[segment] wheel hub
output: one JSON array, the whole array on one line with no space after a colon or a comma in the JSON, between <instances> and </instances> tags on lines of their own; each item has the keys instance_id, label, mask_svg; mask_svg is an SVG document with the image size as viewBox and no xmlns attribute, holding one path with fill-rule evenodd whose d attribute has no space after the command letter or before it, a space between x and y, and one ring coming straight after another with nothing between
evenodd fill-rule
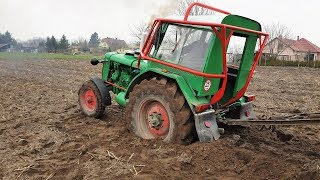
<instances>
[{"instance_id":1,"label":"wheel hub","mask_svg":"<svg viewBox=\"0 0 320 180\"><path fill-rule=\"evenodd\" d=\"M150 133L155 137L164 137L168 134L170 127L170 122L168 113L165 107L159 102L155 100L150 100L146 101L142 104L140 114L141 112L141 122L145 124L146 130Z\"/></svg>"},{"instance_id":2,"label":"wheel hub","mask_svg":"<svg viewBox=\"0 0 320 180\"><path fill-rule=\"evenodd\" d=\"M91 96L87 97L87 103L92 103L93 101Z\"/></svg>"},{"instance_id":3,"label":"wheel hub","mask_svg":"<svg viewBox=\"0 0 320 180\"><path fill-rule=\"evenodd\" d=\"M90 89L88 90L84 93L84 102L86 107L84 108L87 108L89 110L94 110L96 108L97 104L96 96L95 95L93 91L93 90Z\"/></svg>"},{"instance_id":4,"label":"wheel hub","mask_svg":"<svg viewBox=\"0 0 320 180\"><path fill-rule=\"evenodd\" d=\"M148 120L149 124L150 127L158 129L162 127L162 121L163 123L162 117L160 113L155 112L153 113L152 114L148 116Z\"/></svg>"}]
</instances>

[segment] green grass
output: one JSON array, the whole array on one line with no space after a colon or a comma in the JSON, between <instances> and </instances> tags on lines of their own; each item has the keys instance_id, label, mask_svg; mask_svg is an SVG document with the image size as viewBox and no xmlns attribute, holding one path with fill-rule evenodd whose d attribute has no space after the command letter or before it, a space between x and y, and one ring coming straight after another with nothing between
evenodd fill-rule
<instances>
[{"instance_id":1,"label":"green grass","mask_svg":"<svg viewBox=\"0 0 320 180\"><path fill-rule=\"evenodd\" d=\"M102 58L102 56L97 56L89 54L84 54L74 55L70 54L54 53L30 53L12 52L0 52L0 59L13 60L13 59L16 60L35 59L44 59L63 60L69 60L67 59L74 60L87 60L91 59L95 57L100 58Z\"/></svg>"}]
</instances>

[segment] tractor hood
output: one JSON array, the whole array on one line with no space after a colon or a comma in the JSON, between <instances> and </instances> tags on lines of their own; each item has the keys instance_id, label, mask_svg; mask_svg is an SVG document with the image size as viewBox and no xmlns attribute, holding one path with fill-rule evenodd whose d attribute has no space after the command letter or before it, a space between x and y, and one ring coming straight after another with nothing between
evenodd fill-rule
<instances>
[{"instance_id":1,"label":"tractor hood","mask_svg":"<svg viewBox=\"0 0 320 180\"><path fill-rule=\"evenodd\" d=\"M137 67L138 60L139 59L132 54L128 53L125 54L116 52L110 52L105 54L104 59L105 60L116 62L118 62L118 63L133 67ZM141 61L140 68L145 68L147 66L147 62L143 61Z\"/></svg>"}]
</instances>

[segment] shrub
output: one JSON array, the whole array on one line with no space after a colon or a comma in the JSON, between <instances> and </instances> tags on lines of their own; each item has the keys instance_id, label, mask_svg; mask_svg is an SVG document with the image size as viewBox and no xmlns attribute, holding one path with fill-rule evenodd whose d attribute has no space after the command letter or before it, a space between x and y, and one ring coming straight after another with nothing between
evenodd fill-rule
<instances>
[{"instance_id":1,"label":"shrub","mask_svg":"<svg viewBox=\"0 0 320 180\"><path fill-rule=\"evenodd\" d=\"M275 59L269 58L271 59L261 59L261 62L259 64L262 66L280 66L297 67L305 67L320 68L320 61L288 61Z\"/></svg>"}]
</instances>

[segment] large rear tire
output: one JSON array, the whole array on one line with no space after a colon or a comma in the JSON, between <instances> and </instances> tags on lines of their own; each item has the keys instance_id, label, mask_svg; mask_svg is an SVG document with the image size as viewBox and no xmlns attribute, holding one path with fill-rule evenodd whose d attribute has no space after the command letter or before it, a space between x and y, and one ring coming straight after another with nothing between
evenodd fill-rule
<instances>
[{"instance_id":1,"label":"large rear tire","mask_svg":"<svg viewBox=\"0 0 320 180\"><path fill-rule=\"evenodd\" d=\"M101 118L104 114L105 108L106 106L104 102L103 101L101 93L95 84L92 80L88 80L90 81L85 82L79 90L78 95L79 100L79 104L84 114L85 114L90 117L99 118Z\"/></svg>"},{"instance_id":2,"label":"large rear tire","mask_svg":"<svg viewBox=\"0 0 320 180\"><path fill-rule=\"evenodd\" d=\"M144 80L139 84L135 86L129 96L129 101L126 108L128 117L131 121L133 130L136 135L144 139L152 139L157 138L161 139L165 142L170 142L184 144L188 144L193 141L195 129L192 113L184 97L180 91L176 83L167 81L165 78L158 80L154 78L150 80Z\"/></svg>"}]
</instances>

